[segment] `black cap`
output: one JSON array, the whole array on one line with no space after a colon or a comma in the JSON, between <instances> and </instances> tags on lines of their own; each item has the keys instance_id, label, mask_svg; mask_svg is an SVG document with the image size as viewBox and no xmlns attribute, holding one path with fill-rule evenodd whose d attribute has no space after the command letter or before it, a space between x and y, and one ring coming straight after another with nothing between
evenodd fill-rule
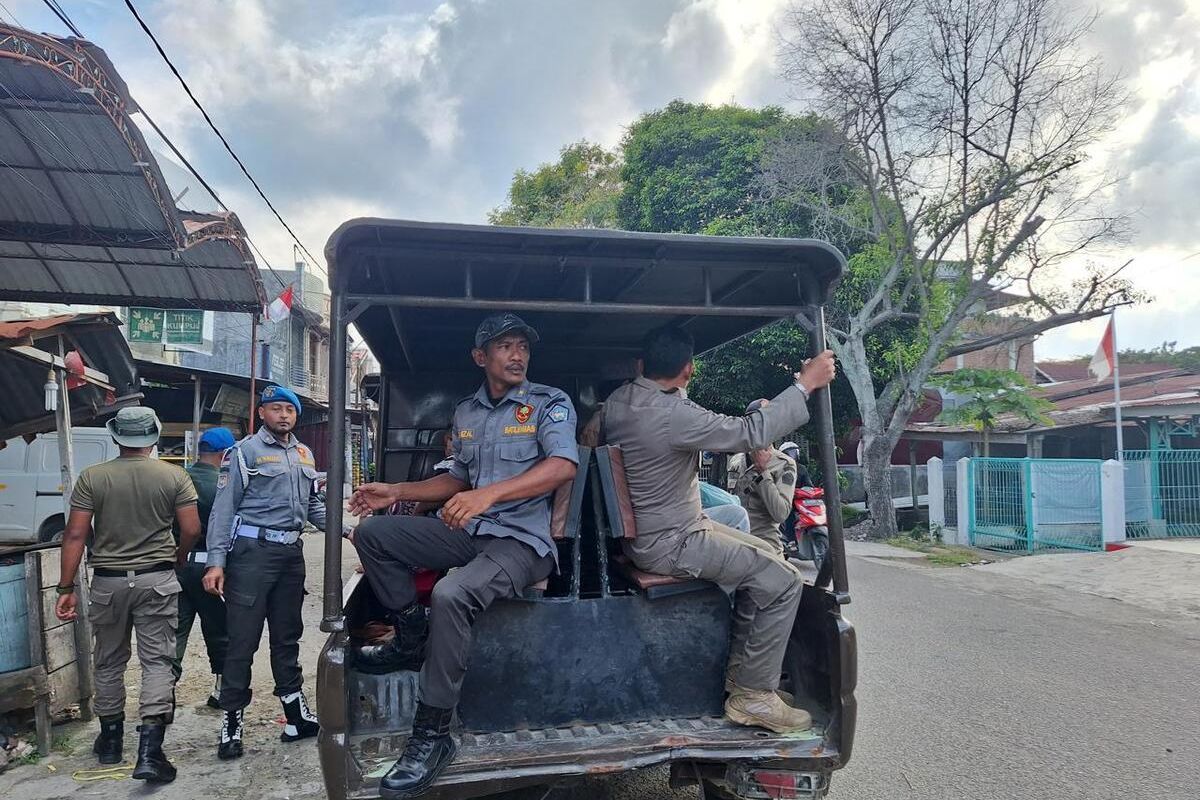
<instances>
[{"instance_id":1,"label":"black cap","mask_svg":"<svg viewBox=\"0 0 1200 800\"><path fill-rule=\"evenodd\" d=\"M521 331L527 336L531 344L539 342L538 332L513 313L504 313L491 316L483 320L477 329L475 337L475 348L482 348L484 344L504 334L514 331Z\"/></svg>"}]
</instances>

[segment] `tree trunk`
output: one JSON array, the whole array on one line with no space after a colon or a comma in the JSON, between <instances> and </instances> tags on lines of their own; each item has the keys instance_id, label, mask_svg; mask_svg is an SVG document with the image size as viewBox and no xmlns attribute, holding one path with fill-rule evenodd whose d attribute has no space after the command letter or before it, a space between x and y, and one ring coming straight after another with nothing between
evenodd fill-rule
<instances>
[{"instance_id":1,"label":"tree trunk","mask_svg":"<svg viewBox=\"0 0 1200 800\"><path fill-rule=\"evenodd\" d=\"M872 523L871 537L881 539L889 538L897 534L898 530L894 505L892 499L891 449L884 440L868 437L864 440L863 461L864 482L867 495L867 507Z\"/></svg>"}]
</instances>

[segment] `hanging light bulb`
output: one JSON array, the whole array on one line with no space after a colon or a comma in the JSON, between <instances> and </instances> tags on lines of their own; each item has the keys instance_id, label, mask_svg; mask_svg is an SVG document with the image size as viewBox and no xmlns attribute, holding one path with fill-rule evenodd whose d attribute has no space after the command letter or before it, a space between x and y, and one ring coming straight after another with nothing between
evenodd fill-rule
<instances>
[{"instance_id":1,"label":"hanging light bulb","mask_svg":"<svg viewBox=\"0 0 1200 800\"><path fill-rule=\"evenodd\" d=\"M57 411L58 407L58 386L53 368L48 372L48 378L44 388L44 402L45 410L49 412Z\"/></svg>"}]
</instances>

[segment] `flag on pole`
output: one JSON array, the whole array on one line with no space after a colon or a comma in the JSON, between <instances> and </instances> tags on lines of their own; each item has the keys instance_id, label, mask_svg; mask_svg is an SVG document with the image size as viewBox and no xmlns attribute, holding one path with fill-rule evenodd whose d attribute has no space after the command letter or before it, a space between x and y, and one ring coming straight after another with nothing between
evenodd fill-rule
<instances>
[{"instance_id":1,"label":"flag on pole","mask_svg":"<svg viewBox=\"0 0 1200 800\"><path fill-rule=\"evenodd\" d=\"M265 316L268 321L273 322L282 321L290 316L293 300L294 286L288 286L265 310Z\"/></svg>"},{"instance_id":2,"label":"flag on pole","mask_svg":"<svg viewBox=\"0 0 1200 800\"><path fill-rule=\"evenodd\" d=\"M1115 365L1115 355L1113 322L1111 317L1098 347L1089 364L1089 372L1096 378L1096 382L1099 383L1113 376Z\"/></svg>"}]
</instances>

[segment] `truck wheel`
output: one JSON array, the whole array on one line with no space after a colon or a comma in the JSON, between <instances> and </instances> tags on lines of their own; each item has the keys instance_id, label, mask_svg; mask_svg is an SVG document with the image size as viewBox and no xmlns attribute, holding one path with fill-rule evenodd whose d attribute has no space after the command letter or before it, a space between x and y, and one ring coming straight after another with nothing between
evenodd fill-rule
<instances>
[{"instance_id":1,"label":"truck wheel","mask_svg":"<svg viewBox=\"0 0 1200 800\"><path fill-rule=\"evenodd\" d=\"M737 796L731 793L723 787L709 780L706 779L702 781L703 797L707 800L738 800Z\"/></svg>"},{"instance_id":2,"label":"truck wheel","mask_svg":"<svg viewBox=\"0 0 1200 800\"><path fill-rule=\"evenodd\" d=\"M38 537L40 543L61 543L65 530L65 518L61 515L55 515L45 520L40 527Z\"/></svg>"}]
</instances>

